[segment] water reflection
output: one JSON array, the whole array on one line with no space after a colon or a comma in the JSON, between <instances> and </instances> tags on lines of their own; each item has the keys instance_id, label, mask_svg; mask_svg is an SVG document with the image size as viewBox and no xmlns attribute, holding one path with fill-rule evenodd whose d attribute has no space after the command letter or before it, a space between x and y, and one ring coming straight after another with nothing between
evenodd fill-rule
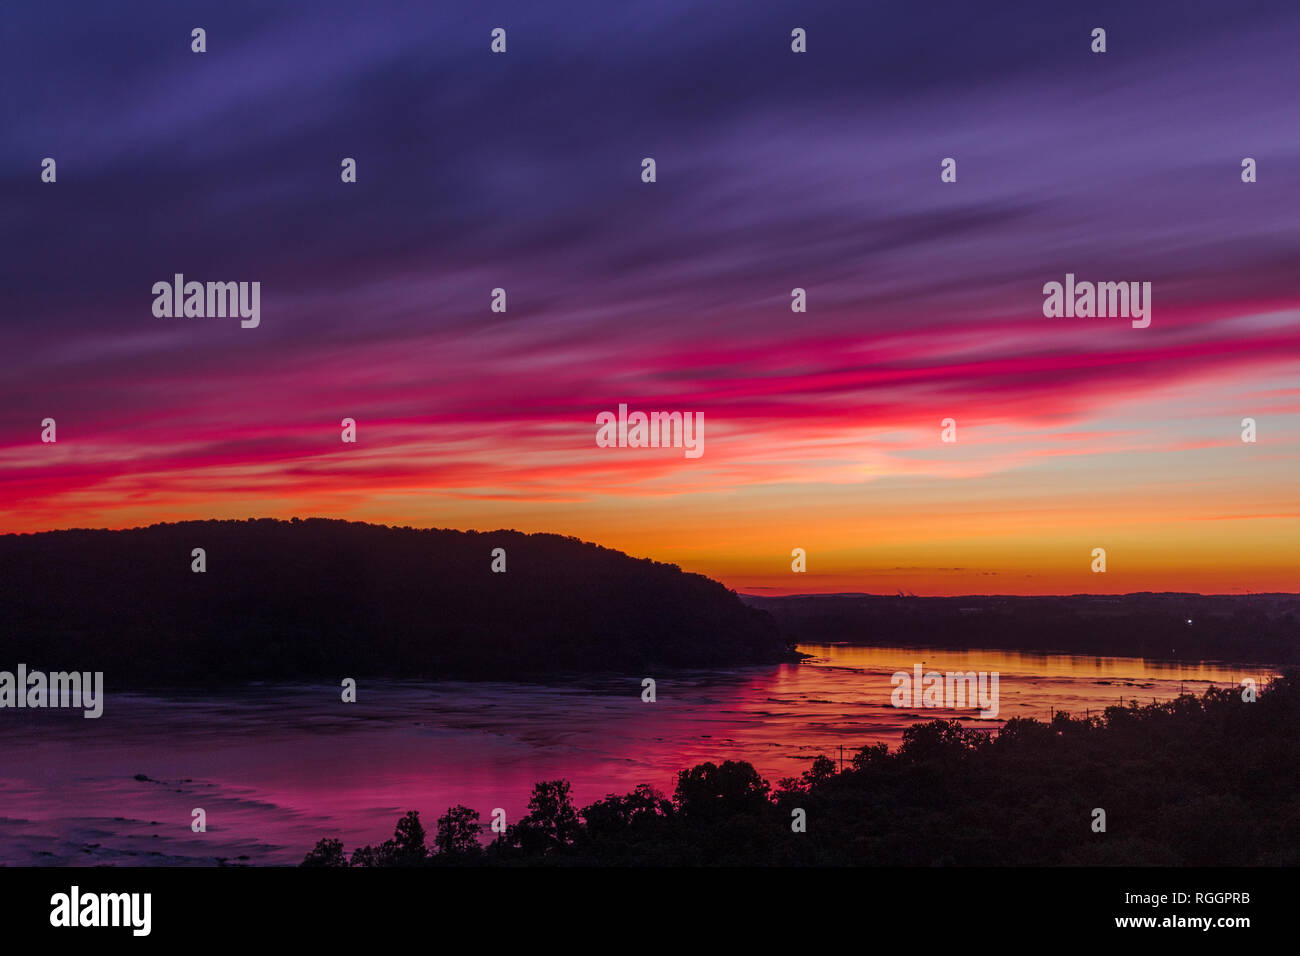
<instances>
[{"instance_id":1,"label":"water reflection","mask_svg":"<svg viewBox=\"0 0 1300 956\"><path fill-rule=\"evenodd\" d=\"M296 864L320 835L342 836L347 847L385 839L400 812L418 808L431 829L434 817L456 802L470 805L487 818L496 806L519 819L534 781L568 778L580 804L646 783L671 792L676 771L705 760L746 759L771 781L800 773L817 753L848 758L856 748L881 740L895 745L909 724L938 717L976 717L974 711L902 710L890 706L891 674L923 663L926 670L1000 672L1000 719L978 722L994 730L1010 715L1047 717L1052 709L1082 713L1132 699L1145 703L1253 677L1263 684L1272 674L1267 668L1073 655L812 645L801 648L812 660L776 667L579 679L556 686L494 683L362 681L356 704L342 705L338 686L259 686L221 695L109 695L102 719L92 721L54 712L8 712L0 726L0 861L8 863L214 863L218 860ZM648 705L640 697L642 676L656 677L658 700ZM209 831L191 833L191 810L205 808Z\"/></svg>"}]
</instances>

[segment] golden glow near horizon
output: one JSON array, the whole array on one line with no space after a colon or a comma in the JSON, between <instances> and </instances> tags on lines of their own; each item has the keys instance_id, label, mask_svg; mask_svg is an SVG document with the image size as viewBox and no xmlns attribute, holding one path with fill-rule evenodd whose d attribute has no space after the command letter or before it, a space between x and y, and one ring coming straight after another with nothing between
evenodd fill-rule
<instances>
[{"instance_id":1,"label":"golden glow near horizon","mask_svg":"<svg viewBox=\"0 0 1300 956\"><path fill-rule=\"evenodd\" d=\"M279 404L248 395L229 406L205 407L180 424L147 419L115 430L62 429L58 444L12 443L0 449L0 473L5 480L0 530L22 532L74 527L120 528L186 519L316 516L410 526L559 533L680 566L753 593L852 591L925 594L1180 591L1223 593L1300 590L1300 387L1300 364L1284 356L1242 383L1217 376L1071 397L1066 404L1000 407L987 398L928 400L853 416L834 404L812 414L755 417L750 403L705 413L705 452L695 460L676 449L601 448L595 442L597 404L519 418L513 409L440 423L357 412L357 444L341 445L335 420L302 424L320 397L293 379L267 386ZM1237 409L1259 409L1259 441L1244 443ZM957 441L941 441L940 412L953 409ZM1107 552L1107 573L1091 573L1091 551ZM806 573L790 570L794 547L807 552ZM690 402L666 401L645 407L682 407Z\"/></svg>"}]
</instances>

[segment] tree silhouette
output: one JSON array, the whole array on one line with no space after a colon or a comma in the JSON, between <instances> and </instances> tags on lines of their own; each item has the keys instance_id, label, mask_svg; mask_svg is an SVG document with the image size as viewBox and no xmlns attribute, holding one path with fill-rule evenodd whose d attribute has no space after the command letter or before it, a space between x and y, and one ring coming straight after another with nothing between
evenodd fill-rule
<instances>
[{"instance_id":1,"label":"tree silhouette","mask_svg":"<svg viewBox=\"0 0 1300 956\"><path fill-rule=\"evenodd\" d=\"M435 848L438 855L449 860L463 860L481 855L482 848L478 838L480 830L480 813L461 804L448 809L436 822Z\"/></svg>"},{"instance_id":2,"label":"tree silhouette","mask_svg":"<svg viewBox=\"0 0 1300 956\"><path fill-rule=\"evenodd\" d=\"M679 773L675 801L680 811L688 818L709 820L756 810L766 806L769 785L748 762L727 760L721 766L708 762Z\"/></svg>"},{"instance_id":3,"label":"tree silhouette","mask_svg":"<svg viewBox=\"0 0 1300 956\"><path fill-rule=\"evenodd\" d=\"M1269 683L1254 701L1244 701L1239 688L1214 689L1161 704L1107 708L1100 717L1058 715L1049 722L1013 717L998 736L964 728L959 721L937 721L911 726L897 752L877 743L857 751L851 768L839 773L824 755L772 801L767 782L745 761L708 762L680 772L672 802L644 784L627 795L610 795L575 814L566 780L537 783L526 816L476 859L486 864L931 866L938 865L1141 865L1208 866L1300 865L1300 673L1290 673ZM355 866L420 865L424 834L413 812L400 821L394 839L353 853ZM459 806L439 820L439 847L468 848L477 814ZM338 866L342 844L323 839L303 861L303 866ZM1093 807L1105 808L1111 829L1099 834L1090 827ZM807 812L807 830L792 831L791 810ZM447 855L448 864L470 860ZM1242 772L1260 766L1268 773Z\"/></svg>"},{"instance_id":4,"label":"tree silhouette","mask_svg":"<svg viewBox=\"0 0 1300 956\"><path fill-rule=\"evenodd\" d=\"M515 838L525 854L547 856L555 853L570 845L578 831L579 825L578 816L570 795L570 785L567 780L561 779L536 783L528 805L528 814L513 828Z\"/></svg>"},{"instance_id":5,"label":"tree silhouette","mask_svg":"<svg viewBox=\"0 0 1300 956\"><path fill-rule=\"evenodd\" d=\"M316 845L305 857L301 866L306 867L345 867L349 865L344 853L342 841L337 839L323 838Z\"/></svg>"},{"instance_id":6,"label":"tree silhouette","mask_svg":"<svg viewBox=\"0 0 1300 956\"><path fill-rule=\"evenodd\" d=\"M362 867L406 867L419 865L427 861L427 850L425 844L425 831L419 819L418 811L409 811L396 824L394 838L385 842L378 847L367 846L354 850L351 865Z\"/></svg>"}]
</instances>

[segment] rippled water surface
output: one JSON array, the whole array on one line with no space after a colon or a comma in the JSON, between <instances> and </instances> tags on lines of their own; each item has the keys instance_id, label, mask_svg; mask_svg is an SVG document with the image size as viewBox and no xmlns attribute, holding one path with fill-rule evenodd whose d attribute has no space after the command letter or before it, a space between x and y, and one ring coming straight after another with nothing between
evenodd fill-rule
<instances>
[{"instance_id":1,"label":"rippled water surface","mask_svg":"<svg viewBox=\"0 0 1300 956\"><path fill-rule=\"evenodd\" d=\"M570 781L579 806L645 782L671 793L676 771L705 760L748 759L771 781L800 773L819 752L838 757L877 740L896 745L905 726L938 717L977 718L974 711L896 709L890 704L891 674L924 663L925 670L999 672L999 719L979 722L994 729L1012 715L1047 717L1051 708L1081 713L1131 699L1146 703L1250 677L1267 682L1269 670L1200 662L1157 662L1130 658L808 645L809 662L768 667L577 680L562 686L501 683L363 681L355 704L342 704L337 686L261 685L213 696L108 694L102 718L88 721L77 712L0 710L0 863L163 864L234 862L295 865L320 836L340 836L348 848L389 838L398 815L419 809L428 829L449 805L462 803L479 810L485 821L498 806L514 821L522 814L534 781L563 777ZM643 676L657 678L657 702L641 702ZM207 833L191 832L192 809L206 810Z\"/></svg>"}]
</instances>

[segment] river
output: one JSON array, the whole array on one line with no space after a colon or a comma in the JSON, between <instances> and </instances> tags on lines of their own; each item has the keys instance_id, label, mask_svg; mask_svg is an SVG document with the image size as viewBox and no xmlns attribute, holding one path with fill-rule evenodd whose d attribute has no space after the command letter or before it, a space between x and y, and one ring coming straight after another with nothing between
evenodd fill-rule
<instances>
[{"instance_id":1,"label":"river","mask_svg":"<svg viewBox=\"0 0 1300 956\"><path fill-rule=\"evenodd\" d=\"M818 753L848 760L857 748L880 740L895 746L907 725L957 715L994 730L1009 716L1048 717L1052 709L1082 713L1133 699L1145 703L1253 677L1263 685L1274 673L1266 667L1001 651L807 645L804 663L753 668L578 678L561 684L360 681L356 703L345 703L334 685L255 685L219 694L115 694L108 685L103 716L91 721L76 711L5 710L0 715L0 857L3 864L141 865L296 864L322 836L342 837L347 849L389 838L397 818L408 809L418 809L428 831L446 807L462 803L480 811L485 822L497 806L514 822L523 813L534 781L569 779L578 806L646 782L670 795L677 771L706 760L747 759L771 782L800 773ZM890 704L891 674L923 664L926 670L998 672L999 719L979 720L975 711L897 709ZM656 701L642 702L643 677L656 680ZM192 831L192 810L205 811L206 832Z\"/></svg>"}]
</instances>

